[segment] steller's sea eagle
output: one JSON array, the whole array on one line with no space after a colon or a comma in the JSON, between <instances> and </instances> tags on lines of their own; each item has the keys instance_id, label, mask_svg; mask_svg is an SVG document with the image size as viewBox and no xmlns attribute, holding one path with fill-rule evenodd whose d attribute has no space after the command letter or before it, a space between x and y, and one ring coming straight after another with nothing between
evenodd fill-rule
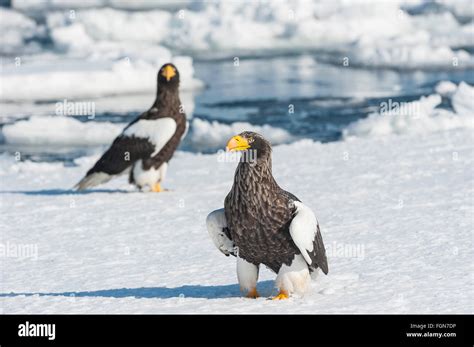
<instances>
[{"instance_id":1,"label":"steller's sea eagle","mask_svg":"<svg viewBox=\"0 0 474 347\"><path fill-rule=\"evenodd\" d=\"M163 190L161 184L164 180L169 162L185 134L187 127L186 116L181 106L179 95L179 72L173 64L168 63L161 67L158 73L158 84L156 100L149 110L143 113L128 125L119 136L115 139L110 147L87 173L85 177L75 186L80 191L106 182L114 177L129 172L129 181L142 189L148 189L154 192L159 192Z\"/></svg>"},{"instance_id":2,"label":"steller's sea eagle","mask_svg":"<svg viewBox=\"0 0 474 347\"><path fill-rule=\"evenodd\" d=\"M252 132L244 132L230 139L227 145L228 151L244 151L236 170L233 185L224 202L224 207L209 214L206 222L208 231L217 248L226 255L233 255L237 257L237 276L242 291L250 298L259 297L256 288L260 263L277 273L276 286L280 293L273 299L287 299L293 292L302 295L310 288L311 274L319 268L327 275L328 265L325 249L317 220L311 209L306 206L294 195L280 188L272 175L271 144L259 134ZM254 150L254 155L245 155ZM253 162L250 158L257 158Z\"/></svg>"}]
</instances>

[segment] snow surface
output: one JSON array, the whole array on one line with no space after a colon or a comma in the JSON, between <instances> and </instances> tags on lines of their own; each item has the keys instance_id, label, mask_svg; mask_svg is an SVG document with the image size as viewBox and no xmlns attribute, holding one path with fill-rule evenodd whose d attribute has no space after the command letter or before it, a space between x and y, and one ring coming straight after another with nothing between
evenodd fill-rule
<instances>
[{"instance_id":1,"label":"snow surface","mask_svg":"<svg viewBox=\"0 0 474 347\"><path fill-rule=\"evenodd\" d=\"M324 144L306 140L274 147L274 175L281 186L295 194L314 211L319 221L328 253L329 276L320 275L312 284L312 292L301 299L274 302L265 299L274 292L272 282L276 276L265 268L261 271L259 289L263 297L255 300L241 298L236 279L235 258L223 256L214 246L205 229L205 220L208 213L222 206L224 198L231 186L236 163L224 161L220 154L206 155L178 152L170 164L165 193L138 193L122 178L85 193L74 193L70 190L99 156L76 159L77 167L66 167L61 163L18 162L6 153L0 157L1 230L2 258L0 309L4 313L327 313L473 313L472 282L474 249L472 234L473 208L472 204L474 151L472 129L457 129L412 135L388 135L382 138L359 138ZM29 246L36 247L37 252L14 257L14 249Z\"/></svg>"},{"instance_id":2,"label":"snow surface","mask_svg":"<svg viewBox=\"0 0 474 347\"><path fill-rule=\"evenodd\" d=\"M114 139L124 128L126 124L115 124L108 122L81 122L73 118L64 116L36 116L3 127L2 134L5 140L9 144L46 145L95 145L110 144Z\"/></svg>"},{"instance_id":3,"label":"snow surface","mask_svg":"<svg viewBox=\"0 0 474 347\"><path fill-rule=\"evenodd\" d=\"M23 152L0 155L0 313L474 313L472 295L473 283L474 91L468 83L446 81L474 66L474 8L471 0L401 1L215 1L33 0L12 0L12 9L0 8L0 89L2 129L0 139L14 153L15 148L86 146L96 155L63 162L35 162L21 159ZM274 144L274 173L281 186L292 192L316 213L329 257L329 276L320 275L305 298L278 302L268 301L276 275L262 268L259 287L262 298L255 300L240 298L234 257L224 257L214 246L204 226L207 213L223 206L223 200L231 186L236 163L221 153L207 155L178 151L170 163L164 193L138 193L123 177L91 191L77 193L70 190L99 157L102 146L107 146L128 122L116 118L140 113L154 100L158 67L170 60L179 67L182 84L180 94L192 127L185 140L194 151L222 149L229 137L245 129L260 132ZM222 123L205 116L220 114L219 121L236 108L211 108L213 102L265 99L321 95L350 97L354 100L315 100L314 105L357 102L365 97L389 97L410 91L398 70L419 69L412 78L423 86L423 72L438 70L440 78L426 80L422 98L405 104L403 111L372 106L369 116L353 123L344 130L343 141L323 144L297 138L278 124ZM114 115L110 121L81 122L76 118L55 115L55 104L66 100L93 103L98 115ZM194 114L194 96L205 84L195 77L193 57L222 62L205 70L206 76L217 76L219 92L203 90L207 104ZM306 53L296 66L284 61L267 69L243 57L272 57L288 53ZM260 84L254 70L258 65L261 76L278 71L275 85ZM289 83L315 72L322 76L315 83ZM228 94L225 84L244 80L242 90ZM245 69L223 71L226 61L233 65L237 56ZM430 83L438 83L432 91Z\"/></svg>"},{"instance_id":4,"label":"snow surface","mask_svg":"<svg viewBox=\"0 0 474 347\"><path fill-rule=\"evenodd\" d=\"M42 27L36 25L34 21L21 13L1 7L0 10L0 42L2 43L0 46L0 54L12 54L23 50L33 52L40 49L37 45L31 44L24 45L26 41L36 36L39 36L44 33Z\"/></svg>"},{"instance_id":5,"label":"snow surface","mask_svg":"<svg viewBox=\"0 0 474 347\"><path fill-rule=\"evenodd\" d=\"M442 96L449 97L457 90L457 85L454 83L450 81L440 81L435 87L435 91Z\"/></svg>"},{"instance_id":6,"label":"snow surface","mask_svg":"<svg viewBox=\"0 0 474 347\"><path fill-rule=\"evenodd\" d=\"M370 114L367 118L361 119L350 124L343 132L344 138L359 137L378 137L390 134L421 134L458 128L469 129L474 128L474 88L465 82L461 82L458 86L448 81L442 81L436 86L436 90L440 93L422 97L418 100L400 105L398 109L390 110L383 114L379 112ZM63 116L38 115L3 126L0 135L6 144L21 145L55 145L82 146L109 145L127 124L125 123L95 122L82 122L71 117ZM227 140L232 136L245 130L261 133L275 145L292 142L296 139L287 130L266 124L261 126L243 122L237 122L226 124L215 121L209 121L199 118L192 118L190 125L190 132L185 140L197 151L216 150L223 148ZM454 112L439 108L443 96L449 98Z\"/></svg>"},{"instance_id":7,"label":"snow surface","mask_svg":"<svg viewBox=\"0 0 474 347\"><path fill-rule=\"evenodd\" d=\"M96 115L85 112L85 114L80 112L75 114L77 116L85 116L94 121L101 121L102 116L112 114L118 117L133 115L139 115L152 105L156 95L156 86L142 94L124 94L104 96L99 98L71 99L64 94L64 99L43 101L39 103L32 100L26 100L11 102L0 103L0 122L4 124L10 124L19 120L25 120L33 116L35 117L50 116L68 114L68 112L58 112L58 104L77 105L85 105L86 111L93 107ZM180 90L180 99L187 116L192 118L195 106L195 91Z\"/></svg>"},{"instance_id":8,"label":"snow surface","mask_svg":"<svg viewBox=\"0 0 474 347\"><path fill-rule=\"evenodd\" d=\"M275 127L267 124L260 126L251 124L247 122L236 122L229 124L225 124L215 121L210 122L199 118L194 118L191 123L191 131L189 135L189 140L190 142L196 150L216 150L224 148L228 140L234 135L244 131L253 131L261 134L275 145L290 142L295 139L289 132L284 129Z\"/></svg>"},{"instance_id":9,"label":"snow surface","mask_svg":"<svg viewBox=\"0 0 474 347\"><path fill-rule=\"evenodd\" d=\"M278 0L253 2L233 1L219 2L207 1L180 2L173 8L163 4L151 5L141 1L134 5L134 11L120 6L121 2L107 1L95 1L75 4L64 1L47 1L40 4L17 1L13 3L16 9L42 11L46 19L46 25L56 46L60 47L64 45L71 49L92 50L105 43L109 46L136 40L153 44L160 44L177 51L213 51L221 56L227 50L227 57L237 51L287 50L320 49L349 52L358 64L369 66L375 65L406 67L446 66L456 56L462 64L473 65L474 61L469 53L458 48L472 44L473 23L459 23L457 18L460 14L469 18L472 12L468 1L460 4L448 3L441 5L439 13L426 13L411 16L407 10L420 5L421 1L358 1L354 2L340 1L289 1ZM354 45L359 49L355 50L350 45Z\"/></svg>"},{"instance_id":10,"label":"snow surface","mask_svg":"<svg viewBox=\"0 0 474 347\"><path fill-rule=\"evenodd\" d=\"M104 7L131 9L169 8L174 8L185 5L192 2L194 0L162 0L158 1L140 0L128 1L130 0L89 0L85 1L81 0L12 0L12 5L14 8L28 11L48 11L54 9L70 9L71 7L75 8Z\"/></svg>"},{"instance_id":11,"label":"snow surface","mask_svg":"<svg viewBox=\"0 0 474 347\"><path fill-rule=\"evenodd\" d=\"M125 127L127 123L95 122L82 122L74 118L65 116L36 116L3 126L0 132L0 136L8 145L48 145L85 146L108 145L118 136ZM191 122L191 127L186 139L196 150L215 150L222 149L230 137L245 130L255 131L262 134L275 144L289 143L294 139L286 130L268 125L259 126L244 122L236 122L228 125L215 121L210 122L195 117Z\"/></svg>"},{"instance_id":12,"label":"snow surface","mask_svg":"<svg viewBox=\"0 0 474 347\"><path fill-rule=\"evenodd\" d=\"M474 129L474 88L463 81L458 86L452 85L445 80L437 85L437 90L451 99L452 106L455 111L454 113L445 109L436 108L441 104L442 98L440 94L435 94L424 97L417 101L401 104L396 108L392 107L389 111L383 114L379 112L370 114L367 118L361 119L351 124L343 131L344 137L356 136L361 137L384 136L392 133L399 134L404 134L408 133L419 134L436 131L447 130L455 128L461 128Z\"/></svg>"},{"instance_id":13,"label":"snow surface","mask_svg":"<svg viewBox=\"0 0 474 347\"><path fill-rule=\"evenodd\" d=\"M439 11L411 15L410 10L424 4L418 1L304 1L182 1L178 3L137 1L130 5L120 0L74 1L53 0L45 1L18 1L13 1L13 9L0 9L0 52L2 59L0 94L3 108L10 109L10 105L4 102L21 102L94 99L106 96L152 93L156 86L156 73L161 65L170 61L179 66L182 82L182 90L196 90L203 87L203 83L194 77L193 60L191 56L203 56L207 59L273 55L281 53L309 52L315 54L316 58L340 66L346 63L350 66L383 67L402 69L464 69L474 66L474 56L464 48L473 46L474 26L471 1L440 2ZM460 17L472 20L459 21Z\"/></svg>"},{"instance_id":14,"label":"snow surface","mask_svg":"<svg viewBox=\"0 0 474 347\"><path fill-rule=\"evenodd\" d=\"M59 0L41 1L13 1L13 9L0 9L2 69L1 96L3 101L91 98L114 94L142 93L154 89L156 71L164 62L173 61L181 71L183 89L202 88L202 83L194 78L191 56L230 58L306 51L326 54L325 61L338 65L408 69L462 69L474 66L474 56L466 49L473 45L474 25L472 21L472 5L470 1L452 2L441 2L437 13L425 12L411 15L410 11L424 5L419 1L296 1L185 1L174 4L168 2L153 4L141 0L130 5L120 0L77 1L71 2Z\"/></svg>"},{"instance_id":15,"label":"snow surface","mask_svg":"<svg viewBox=\"0 0 474 347\"><path fill-rule=\"evenodd\" d=\"M157 85L157 72L160 66L167 62L173 62L180 71L181 87L182 91L196 90L202 87L202 83L193 77L192 59L188 57L172 56L170 52L164 49L155 49L157 56L154 64L140 59L134 61L127 57L114 61L107 61L103 60L90 62L71 60L62 61L54 58L50 60L44 59L32 60L21 66L5 65L1 77L0 94L2 101L14 101L37 100L43 101L67 99L74 100L86 98L94 99L102 96L139 93L155 93Z\"/></svg>"}]
</instances>

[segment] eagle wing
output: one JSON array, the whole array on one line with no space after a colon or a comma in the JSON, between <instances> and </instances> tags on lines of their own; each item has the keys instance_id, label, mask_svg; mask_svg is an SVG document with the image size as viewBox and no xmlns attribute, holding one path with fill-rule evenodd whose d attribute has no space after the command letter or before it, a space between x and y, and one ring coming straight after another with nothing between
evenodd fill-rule
<instances>
[{"instance_id":1,"label":"eagle wing","mask_svg":"<svg viewBox=\"0 0 474 347\"><path fill-rule=\"evenodd\" d=\"M313 212L309 208L299 201L293 201L296 209L294 216L289 227L290 234L295 244L298 248L309 266L315 269L319 267L326 275L328 272L328 266L325 248L323 242L318 222Z\"/></svg>"},{"instance_id":2,"label":"eagle wing","mask_svg":"<svg viewBox=\"0 0 474 347\"><path fill-rule=\"evenodd\" d=\"M236 256L234 243L230 235L224 211L224 208L213 211L207 216L206 223L208 232L215 245L223 254L227 256L231 255Z\"/></svg>"},{"instance_id":3,"label":"eagle wing","mask_svg":"<svg viewBox=\"0 0 474 347\"><path fill-rule=\"evenodd\" d=\"M79 190L86 189L108 181L111 177L122 173L138 160L142 159L146 159L158 154L161 150L176 132L176 121L170 117L165 117L157 119L139 119L129 124L119 136L114 141L110 147L87 173L86 176L75 186Z\"/></svg>"},{"instance_id":4,"label":"eagle wing","mask_svg":"<svg viewBox=\"0 0 474 347\"><path fill-rule=\"evenodd\" d=\"M133 136L122 135L116 138L111 146L88 172L87 175L97 172L103 172L112 175L120 174L130 166L137 160L149 157L154 150L154 147L150 141L146 139Z\"/></svg>"}]
</instances>

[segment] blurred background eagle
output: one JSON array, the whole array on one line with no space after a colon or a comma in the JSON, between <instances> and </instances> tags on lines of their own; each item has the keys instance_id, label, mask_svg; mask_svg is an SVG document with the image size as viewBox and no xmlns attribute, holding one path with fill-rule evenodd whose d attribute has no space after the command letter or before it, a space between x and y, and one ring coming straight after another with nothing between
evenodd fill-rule
<instances>
[{"instance_id":1,"label":"blurred background eagle","mask_svg":"<svg viewBox=\"0 0 474 347\"><path fill-rule=\"evenodd\" d=\"M85 177L76 185L77 190L83 190L106 182L115 177L125 173L129 173L129 182L134 184L139 188L159 192L163 190L160 184L164 181L169 162L185 134L187 127L186 116L181 105L179 94L179 72L173 64L165 64L158 72L158 84L156 100L150 109L131 122L113 142L111 146L87 173Z\"/></svg>"}]
</instances>

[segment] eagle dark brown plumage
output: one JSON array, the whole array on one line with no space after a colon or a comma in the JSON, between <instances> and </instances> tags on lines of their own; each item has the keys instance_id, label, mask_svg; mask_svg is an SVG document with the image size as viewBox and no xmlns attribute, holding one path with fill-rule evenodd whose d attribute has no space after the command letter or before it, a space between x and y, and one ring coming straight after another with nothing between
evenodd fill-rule
<instances>
[{"instance_id":1,"label":"eagle dark brown plumage","mask_svg":"<svg viewBox=\"0 0 474 347\"><path fill-rule=\"evenodd\" d=\"M168 164L185 134L187 127L186 115L183 110L179 96L179 72L173 64L164 64L158 74L158 81L157 96L151 108L132 121L114 141L110 147L87 173L85 177L75 186L80 191L106 182L114 177L129 172L129 182L134 184L141 188L147 187L153 191L162 191L161 184L165 177Z\"/></svg>"},{"instance_id":2,"label":"eagle dark brown plumage","mask_svg":"<svg viewBox=\"0 0 474 347\"><path fill-rule=\"evenodd\" d=\"M327 275L328 265L324 245L317 221L311 211L294 195L280 188L272 175L271 144L260 135L252 132L244 132L229 141L228 148L244 151L236 170L233 185L225 200L223 209L212 212L207 219L208 230L215 244L223 253L237 256L238 260L239 284L249 297L256 297L256 285L259 264L263 264L278 274L277 283L280 293L276 298L285 298L294 292L306 292L309 275L319 268Z\"/></svg>"}]
</instances>

